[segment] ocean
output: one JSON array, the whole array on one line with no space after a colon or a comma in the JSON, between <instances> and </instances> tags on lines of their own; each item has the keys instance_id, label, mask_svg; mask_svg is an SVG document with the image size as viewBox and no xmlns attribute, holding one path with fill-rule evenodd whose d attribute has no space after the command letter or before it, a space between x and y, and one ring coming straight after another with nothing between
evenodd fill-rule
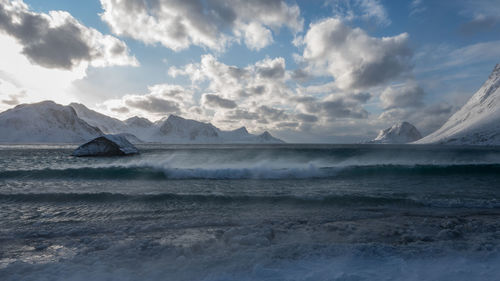
<instances>
[{"instance_id":1,"label":"ocean","mask_svg":"<svg viewBox=\"0 0 500 281\"><path fill-rule=\"evenodd\" d=\"M79 158L70 156L74 145L0 145L0 280L308 280L469 280L500 280L500 147L476 147L409 145L284 145L140 145L141 155L125 157Z\"/></svg>"}]
</instances>

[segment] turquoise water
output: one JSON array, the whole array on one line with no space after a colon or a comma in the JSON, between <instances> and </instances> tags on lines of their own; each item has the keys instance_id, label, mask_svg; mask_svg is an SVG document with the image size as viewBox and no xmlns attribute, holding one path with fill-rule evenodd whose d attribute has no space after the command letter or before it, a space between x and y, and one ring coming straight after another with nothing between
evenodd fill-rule
<instances>
[{"instance_id":1,"label":"turquoise water","mask_svg":"<svg viewBox=\"0 0 500 281\"><path fill-rule=\"evenodd\" d=\"M0 274L2 280L498 280L500 257L500 148L481 147L337 145L143 145L140 155L121 158L71 158L72 146L0 146Z\"/></svg>"}]
</instances>

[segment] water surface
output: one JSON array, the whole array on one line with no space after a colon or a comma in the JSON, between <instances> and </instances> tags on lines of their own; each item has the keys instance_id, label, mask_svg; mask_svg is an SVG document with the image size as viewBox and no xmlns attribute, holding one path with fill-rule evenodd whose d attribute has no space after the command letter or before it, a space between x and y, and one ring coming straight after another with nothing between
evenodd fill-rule
<instances>
[{"instance_id":1,"label":"water surface","mask_svg":"<svg viewBox=\"0 0 500 281\"><path fill-rule=\"evenodd\" d=\"M140 145L141 155L127 157L79 158L69 156L74 146L3 146L0 150L0 273L2 280L498 280L500 257L500 147L471 147L359 145Z\"/></svg>"}]
</instances>

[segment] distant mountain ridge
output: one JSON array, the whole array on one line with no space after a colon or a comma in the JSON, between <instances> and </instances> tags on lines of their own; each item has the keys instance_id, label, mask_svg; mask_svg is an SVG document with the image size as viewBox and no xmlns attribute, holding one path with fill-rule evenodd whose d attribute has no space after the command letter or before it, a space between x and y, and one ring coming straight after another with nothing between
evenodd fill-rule
<instances>
[{"instance_id":1,"label":"distant mountain ridge","mask_svg":"<svg viewBox=\"0 0 500 281\"><path fill-rule=\"evenodd\" d=\"M500 64L497 64L488 79L460 110L453 114L445 124L441 128L427 136L416 142L418 144L426 144L430 143L441 144L489 145L500 145Z\"/></svg>"},{"instance_id":2,"label":"distant mountain ridge","mask_svg":"<svg viewBox=\"0 0 500 281\"><path fill-rule=\"evenodd\" d=\"M174 115L154 123L145 118L135 117L122 121L97 112L88 108L82 104L73 103L67 106L60 105L52 101L46 101L38 103L18 105L16 107L0 113L0 142L5 143L80 143L105 134L118 134L125 137L133 143L147 142L166 143L284 143L283 141L270 135L267 131L260 135L249 134L245 127L230 131L224 131L210 124L184 118Z\"/></svg>"}]
</instances>

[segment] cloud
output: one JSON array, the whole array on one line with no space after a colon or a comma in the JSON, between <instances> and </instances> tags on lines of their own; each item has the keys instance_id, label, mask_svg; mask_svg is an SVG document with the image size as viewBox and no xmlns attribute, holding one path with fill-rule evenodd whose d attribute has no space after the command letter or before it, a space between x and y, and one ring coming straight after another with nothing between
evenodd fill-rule
<instances>
[{"instance_id":1,"label":"cloud","mask_svg":"<svg viewBox=\"0 0 500 281\"><path fill-rule=\"evenodd\" d=\"M126 107L118 107L114 108L110 108L111 111L121 114L125 114L130 112L130 109Z\"/></svg>"},{"instance_id":2,"label":"cloud","mask_svg":"<svg viewBox=\"0 0 500 281\"><path fill-rule=\"evenodd\" d=\"M148 44L159 43L168 48L178 51L194 45L221 51L233 42L239 42L242 38L249 49L258 50L264 48L273 42L271 30L277 30L282 27L287 27L294 32L302 31L303 20L300 16L300 8L296 5L291 5L281 0L260 0L256 1L234 0L131 0L124 1L116 0L101 0L101 4L104 11L100 16L110 27L115 34L130 37Z\"/></svg>"},{"instance_id":3,"label":"cloud","mask_svg":"<svg viewBox=\"0 0 500 281\"><path fill-rule=\"evenodd\" d=\"M208 104L206 105L217 107L229 109L232 109L237 107L237 105L235 101L219 97L218 95L212 94L204 94L202 100L203 100L203 104Z\"/></svg>"},{"instance_id":4,"label":"cloud","mask_svg":"<svg viewBox=\"0 0 500 281\"><path fill-rule=\"evenodd\" d=\"M257 108L257 113L259 113L261 117L266 121L264 122L271 121L284 121L289 120L289 117L285 110L270 107L265 105L262 105Z\"/></svg>"},{"instance_id":5,"label":"cloud","mask_svg":"<svg viewBox=\"0 0 500 281\"><path fill-rule=\"evenodd\" d=\"M283 132L289 130L309 131L327 127L329 125L336 126L340 124L338 120L345 122L368 122L369 114L363 106L373 97L370 93L363 91L344 92L336 88L332 91L332 87L321 87L312 91L307 87L301 87L296 82L295 71L286 70L286 62L284 58L266 58L244 67L240 67L224 64L212 55L203 55L198 63L193 63L180 67L173 67L168 71L171 76L186 76L191 80L192 86L198 93L202 93L199 101L194 101L202 110L205 119L224 129L232 129L245 125L250 131L258 131L269 130L275 132ZM309 73L303 70L304 77Z\"/></svg>"},{"instance_id":6,"label":"cloud","mask_svg":"<svg viewBox=\"0 0 500 281\"><path fill-rule=\"evenodd\" d=\"M338 19L330 18L311 24L303 40L305 47L303 54L305 61L309 64L308 69L318 75L330 74L335 80L335 85L344 90L363 89L382 84L397 78L409 72L412 67L411 63L412 53L408 45L408 33L403 33L396 36L379 38L371 37L363 30L359 28L351 28Z\"/></svg>"},{"instance_id":7,"label":"cloud","mask_svg":"<svg viewBox=\"0 0 500 281\"><path fill-rule=\"evenodd\" d=\"M463 7L461 14L467 18L469 18L469 22L468 22L461 26L460 31L467 35L472 35L478 33L482 31L491 31L500 21L500 7L497 0L465 0L459 2Z\"/></svg>"},{"instance_id":8,"label":"cloud","mask_svg":"<svg viewBox=\"0 0 500 281\"><path fill-rule=\"evenodd\" d=\"M219 61L212 55L203 55L199 63L188 64L181 68L171 67L168 72L171 76L176 77L181 75L189 77L193 84L200 86L201 83L208 81L208 86L205 90L226 99L250 102L265 101L269 103L278 102L284 96L289 95L290 88L284 84L289 76L286 71L285 59L279 57L271 59L267 58L246 67L238 67L224 64Z\"/></svg>"},{"instance_id":9,"label":"cloud","mask_svg":"<svg viewBox=\"0 0 500 281\"><path fill-rule=\"evenodd\" d=\"M468 45L458 48L453 46L441 45L432 45L422 48L422 51L417 55L419 63L415 71L422 73L436 71L440 73L447 69L463 69L464 67L486 62L491 64L492 68L500 56L500 40L495 41L483 42Z\"/></svg>"},{"instance_id":10,"label":"cloud","mask_svg":"<svg viewBox=\"0 0 500 281\"><path fill-rule=\"evenodd\" d=\"M413 16L424 12L424 11L428 8L424 5L423 0L412 0L410 3L409 8L410 6L410 16Z\"/></svg>"},{"instance_id":11,"label":"cloud","mask_svg":"<svg viewBox=\"0 0 500 281\"><path fill-rule=\"evenodd\" d=\"M146 95L144 96L125 96L124 101L125 105L145 111L156 114L179 114L180 110L179 106L176 102L172 100L166 99L152 95Z\"/></svg>"},{"instance_id":12,"label":"cloud","mask_svg":"<svg viewBox=\"0 0 500 281\"><path fill-rule=\"evenodd\" d=\"M368 112L361 106L361 102L359 100L353 99L347 96L334 96L320 103L321 108L322 112L326 113L331 119L340 118L348 118L363 119L368 117Z\"/></svg>"},{"instance_id":13,"label":"cloud","mask_svg":"<svg viewBox=\"0 0 500 281\"><path fill-rule=\"evenodd\" d=\"M398 108L419 107L423 105L423 98L425 94L423 89L414 82L412 81L398 86L390 86L385 89L382 93L380 97L382 104L383 108L388 109L394 108Z\"/></svg>"},{"instance_id":14,"label":"cloud","mask_svg":"<svg viewBox=\"0 0 500 281\"><path fill-rule=\"evenodd\" d=\"M234 109L236 110L229 111L225 113L225 116L230 120L255 120L259 119L259 115L258 114L254 112L250 112L246 110L242 109Z\"/></svg>"},{"instance_id":15,"label":"cloud","mask_svg":"<svg viewBox=\"0 0 500 281\"><path fill-rule=\"evenodd\" d=\"M269 45L273 42L273 37L271 31L260 24L256 22L252 22L244 29L244 33L245 43L249 49L255 50L259 50Z\"/></svg>"},{"instance_id":16,"label":"cloud","mask_svg":"<svg viewBox=\"0 0 500 281\"><path fill-rule=\"evenodd\" d=\"M25 91L17 92L19 93L4 94L3 91L0 91L0 96L8 95L8 99L4 99L0 101L2 103L6 105L11 106L17 105L21 103L20 99L26 97L26 93ZM2 84L3 84L1 79L0 82L0 90L3 90Z\"/></svg>"},{"instance_id":17,"label":"cloud","mask_svg":"<svg viewBox=\"0 0 500 281\"><path fill-rule=\"evenodd\" d=\"M304 82L308 80L310 77L309 73L306 70L302 69L298 68L300 69L294 69L296 70L292 71L291 78L296 81L300 82Z\"/></svg>"},{"instance_id":18,"label":"cloud","mask_svg":"<svg viewBox=\"0 0 500 281\"><path fill-rule=\"evenodd\" d=\"M266 59L261 61L256 64L256 69L257 73L261 78L268 79L280 79L284 78L285 72L285 60L282 58L276 58L274 59Z\"/></svg>"},{"instance_id":19,"label":"cloud","mask_svg":"<svg viewBox=\"0 0 500 281\"><path fill-rule=\"evenodd\" d=\"M107 100L99 106L112 115L122 117L125 115L129 117L134 115L145 116L154 119L162 118L171 114L183 115L189 117L191 113L191 108L195 105L192 98L194 92L179 85L163 84L159 84L149 87L148 93L144 94L132 94L126 95L118 99Z\"/></svg>"},{"instance_id":20,"label":"cloud","mask_svg":"<svg viewBox=\"0 0 500 281\"><path fill-rule=\"evenodd\" d=\"M100 67L114 65L138 65L137 59L129 55L129 50L124 42L112 36L104 35L95 29L84 26L67 12L61 11L52 11L48 14L32 12L23 1L16 1L0 0L0 30L13 37L22 45L22 53L28 57L30 61L46 68L73 69L81 63L86 62L93 66Z\"/></svg>"},{"instance_id":21,"label":"cloud","mask_svg":"<svg viewBox=\"0 0 500 281\"><path fill-rule=\"evenodd\" d=\"M347 118L360 119L364 119L368 117L368 113L362 106L372 95L365 93L363 94L356 94L352 95L344 94L331 94L322 99L318 99L310 96L302 97L295 100L298 102L298 107L301 111L323 117L330 121L337 119Z\"/></svg>"},{"instance_id":22,"label":"cloud","mask_svg":"<svg viewBox=\"0 0 500 281\"><path fill-rule=\"evenodd\" d=\"M499 20L495 18L490 16L491 17L483 16L481 15L471 20L464 24L460 27L460 31L465 35L473 35L478 33L484 31L492 30L496 25L498 21Z\"/></svg>"},{"instance_id":23,"label":"cloud","mask_svg":"<svg viewBox=\"0 0 500 281\"><path fill-rule=\"evenodd\" d=\"M302 121L305 122L316 122L318 121L318 117L314 115L310 114L308 114L300 113L296 115L297 119Z\"/></svg>"},{"instance_id":24,"label":"cloud","mask_svg":"<svg viewBox=\"0 0 500 281\"><path fill-rule=\"evenodd\" d=\"M330 0L325 3L330 6L331 6L334 17L346 21L351 21L360 18L366 20L372 20L379 25L383 26L387 26L391 24L391 20L389 19L388 14L385 8L379 0Z\"/></svg>"}]
</instances>

